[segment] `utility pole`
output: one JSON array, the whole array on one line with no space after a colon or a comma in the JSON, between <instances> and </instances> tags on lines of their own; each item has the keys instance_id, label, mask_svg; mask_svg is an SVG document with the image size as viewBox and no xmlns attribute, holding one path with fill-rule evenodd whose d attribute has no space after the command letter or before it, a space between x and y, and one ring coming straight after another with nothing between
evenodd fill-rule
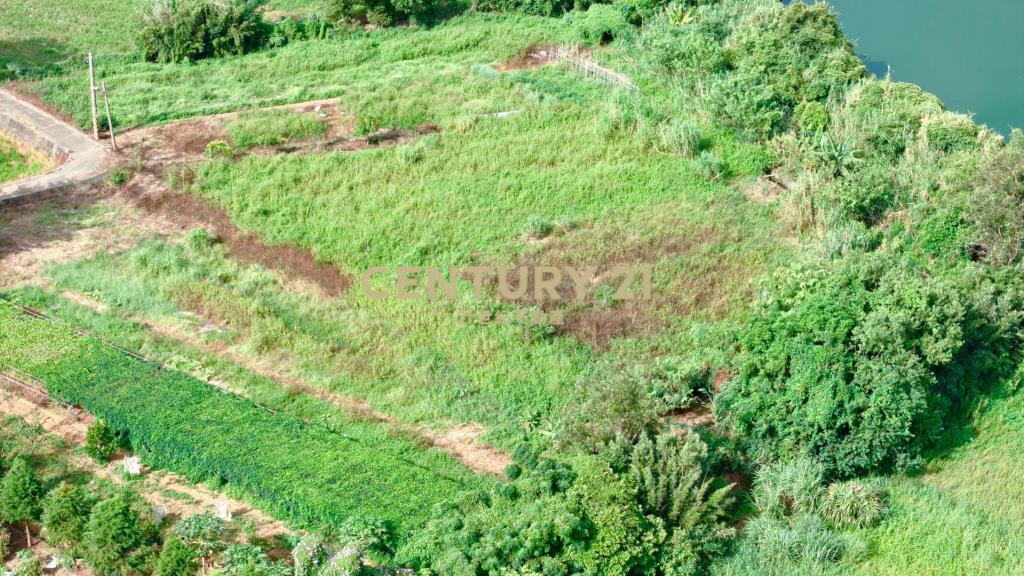
<instances>
[{"instance_id":1,"label":"utility pole","mask_svg":"<svg viewBox=\"0 0 1024 576\"><path fill-rule=\"evenodd\" d=\"M112 147L115 152L118 151L111 114L105 81L101 81L101 86L105 107L106 114L108 122L108 128Z\"/></svg>"},{"instance_id":2,"label":"utility pole","mask_svg":"<svg viewBox=\"0 0 1024 576\"><path fill-rule=\"evenodd\" d=\"M93 62L93 56L90 51L88 54L89 75L90 85L91 110L94 138L99 141L98 111L97 106L97 99L96 95L97 87L95 83L94 67Z\"/></svg>"}]
</instances>

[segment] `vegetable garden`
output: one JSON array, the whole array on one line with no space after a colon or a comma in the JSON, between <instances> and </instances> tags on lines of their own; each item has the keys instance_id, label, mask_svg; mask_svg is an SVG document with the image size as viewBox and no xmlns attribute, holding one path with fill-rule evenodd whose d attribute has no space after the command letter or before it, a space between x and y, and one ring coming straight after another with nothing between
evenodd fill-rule
<instances>
[{"instance_id":1,"label":"vegetable garden","mask_svg":"<svg viewBox=\"0 0 1024 576\"><path fill-rule=\"evenodd\" d=\"M334 431L268 412L189 376L138 360L92 337L78 335L68 327L26 316L6 302L0 305L0 361L32 374L45 383L50 394L83 407L108 421L114 429L128 438L134 450L149 464L174 471L196 481L210 480L227 484L266 509L305 527L335 526L354 516L375 517L392 523L404 532L424 522L432 506L465 490L486 483L470 473L454 474L455 466L436 473L411 440L389 439L386 445L357 429Z\"/></svg>"}]
</instances>

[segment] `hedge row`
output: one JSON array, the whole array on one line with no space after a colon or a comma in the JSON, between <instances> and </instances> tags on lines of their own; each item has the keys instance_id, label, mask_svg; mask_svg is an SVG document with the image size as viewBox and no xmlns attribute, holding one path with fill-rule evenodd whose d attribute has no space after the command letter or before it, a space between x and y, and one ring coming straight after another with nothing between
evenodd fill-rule
<instances>
[{"instance_id":1,"label":"hedge row","mask_svg":"<svg viewBox=\"0 0 1024 576\"><path fill-rule=\"evenodd\" d=\"M452 474L458 467L448 467L443 475L422 465L422 450L409 439L384 437L386 444L360 433L362 424L354 425L355 435L342 434L280 414L272 414L239 397L223 392L187 375L132 358L91 337L79 337L62 325L27 317L0 300L0 365L13 365L42 379L51 395L82 406L90 412L109 421L116 430L127 435L134 451L148 464L176 472L196 481L214 479L242 490L267 511L307 528L324 528L337 525L352 516L374 517L391 523L403 534L424 522L433 506L483 481L468 472Z\"/></svg>"}]
</instances>

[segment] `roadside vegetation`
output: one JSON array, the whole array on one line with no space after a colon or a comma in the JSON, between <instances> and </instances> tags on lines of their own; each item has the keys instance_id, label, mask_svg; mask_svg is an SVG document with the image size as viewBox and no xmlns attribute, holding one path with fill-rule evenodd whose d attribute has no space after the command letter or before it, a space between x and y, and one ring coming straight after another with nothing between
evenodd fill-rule
<instances>
[{"instance_id":1,"label":"roadside vegetation","mask_svg":"<svg viewBox=\"0 0 1024 576\"><path fill-rule=\"evenodd\" d=\"M52 165L52 161L42 153L16 143L0 132L0 184L33 176L43 172Z\"/></svg>"},{"instance_id":2,"label":"roadside vegetation","mask_svg":"<svg viewBox=\"0 0 1024 576\"><path fill-rule=\"evenodd\" d=\"M1003 136L952 111L916 86L869 76L826 4L716 0L657 3L480 2L472 7L426 2L325 2L303 18L290 2L266 12L254 2L157 4L133 53L113 40L97 61L123 127L322 98L338 98L358 137L406 128L419 136L387 146L272 154L247 150L322 138L328 127L315 116L283 110L245 112L223 126L233 145L208 147L167 180L174 193L204 200L270 246L289 245L344 273L351 285L330 298L262 265L240 262L231 245L202 228L45 266L35 288L8 290L2 297L60 320L46 323L0 304L0 363L30 372L55 395L99 415L147 463L221 485L316 533L297 541L291 561L297 574L374 573L400 567L442 575L1016 574L1024 570L1020 489L1020 387L1024 379L1024 132ZM606 268L620 262L653 266L653 300L647 306L613 301L608 279L598 280L586 302L556 304L504 299L489 284L481 301L462 278L454 300L370 298L356 280L366 268L545 265ZM422 446L409 427L437 435L469 426L510 457L502 478L474 475L444 453ZM18 85L82 123L89 117L71 64L66 60ZM554 62L552 46L582 44L581 58L629 77L636 91ZM161 575L187 560L185 528L162 549ZM495 322L500 314L564 311L565 323ZM161 370L71 329L75 326L175 367ZM229 373L232 395L195 376ZM96 302L88 309L58 295L63 292ZM256 375L238 365L274 367L274 375ZM96 431L95 452L103 456L104 434ZM173 30L199 31L183 43ZM385 272L377 289L395 284Z\"/></svg>"}]
</instances>

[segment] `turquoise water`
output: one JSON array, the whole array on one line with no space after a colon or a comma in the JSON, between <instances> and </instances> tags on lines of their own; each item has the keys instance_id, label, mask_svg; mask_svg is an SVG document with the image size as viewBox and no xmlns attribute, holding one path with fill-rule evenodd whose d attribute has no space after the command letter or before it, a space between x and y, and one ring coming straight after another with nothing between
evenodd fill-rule
<instances>
[{"instance_id":1,"label":"turquoise water","mask_svg":"<svg viewBox=\"0 0 1024 576\"><path fill-rule=\"evenodd\" d=\"M965 113L972 113L977 121L1008 134L1011 126L1024 128L1024 0L980 0L973 2L958 0L828 0L838 12L846 34L856 43L857 51L876 75L884 76L890 68L894 80L915 83L938 96L949 109Z\"/></svg>"}]
</instances>

